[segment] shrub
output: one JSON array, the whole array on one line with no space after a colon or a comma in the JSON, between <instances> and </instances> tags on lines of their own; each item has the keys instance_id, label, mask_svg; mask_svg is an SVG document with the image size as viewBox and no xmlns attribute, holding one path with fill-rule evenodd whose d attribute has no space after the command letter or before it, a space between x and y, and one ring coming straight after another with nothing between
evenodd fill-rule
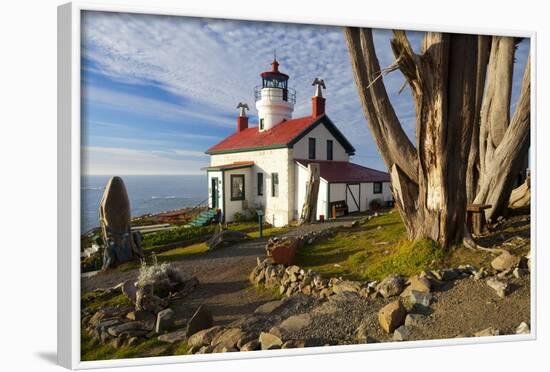
<instances>
[{"instance_id":1,"label":"shrub","mask_svg":"<svg viewBox=\"0 0 550 372\"><path fill-rule=\"evenodd\" d=\"M208 225L210 226L196 227L179 227L174 229L166 230L151 234L144 235L142 243L143 248L148 248L161 245L194 239L200 237L206 237L214 233L215 225Z\"/></svg>"},{"instance_id":2,"label":"shrub","mask_svg":"<svg viewBox=\"0 0 550 372\"><path fill-rule=\"evenodd\" d=\"M159 264L155 255L153 253L153 260L152 264L148 266L144 260L140 268L136 285L139 289L149 285L154 287L161 288L170 287L171 283L179 283L183 282L183 278L179 272L174 268L172 264L166 262Z\"/></svg>"}]
</instances>

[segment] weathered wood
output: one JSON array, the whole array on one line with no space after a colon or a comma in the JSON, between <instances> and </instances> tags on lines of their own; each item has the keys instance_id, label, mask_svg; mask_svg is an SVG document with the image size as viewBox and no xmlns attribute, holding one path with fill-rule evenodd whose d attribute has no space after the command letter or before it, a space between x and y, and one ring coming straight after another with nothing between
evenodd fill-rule
<instances>
[{"instance_id":1,"label":"weathered wood","mask_svg":"<svg viewBox=\"0 0 550 372\"><path fill-rule=\"evenodd\" d=\"M529 209L530 205L531 198L530 187L530 177L528 176L524 182L519 186L512 191L509 199L508 206L510 209L517 210Z\"/></svg>"},{"instance_id":2,"label":"weathered wood","mask_svg":"<svg viewBox=\"0 0 550 372\"><path fill-rule=\"evenodd\" d=\"M320 183L320 167L318 163L309 163L308 166L308 181L306 189L306 193L304 202L299 223L302 224L312 223L316 221L318 195Z\"/></svg>"}]
</instances>

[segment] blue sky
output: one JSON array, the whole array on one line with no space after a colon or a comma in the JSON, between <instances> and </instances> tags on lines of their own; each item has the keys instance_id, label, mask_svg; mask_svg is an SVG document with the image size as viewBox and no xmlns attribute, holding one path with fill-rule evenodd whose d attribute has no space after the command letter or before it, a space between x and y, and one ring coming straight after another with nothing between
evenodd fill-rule
<instances>
[{"instance_id":1,"label":"blue sky","mask_svg":"<svg viewBox=\"0 0 550 372\"><path fill-rule=\"evenodd\" d=\"M326 81L327 113L358 151L351 161L381 170L386 169L369 132L360 104L342 31L339 27L318 26L113 13L85 12L82 19L82 173L112 175L145 174L203 174L202 168L208 164L208 157L203 151L235 131L238 101L247 102L251 108L250 123L257 123L253 91L260 82L259 73L268 69L276 48L280 70L290 75L289 85L297 90L297 100L293 117L309 115L313 88L310 83L317 76ZM384 77L388 93L403 126L410 137L414 136L414 108L409 88L398 94L405 79L397 70ZM391 30L376 30L374 34L378 57L383 68L395 61L389 45ZM518 46L512 102L516 100L529 47L529 41L524 41ZM410 32L409 37L414 47L419 50L422 33Z\"/></svg>"}]
</instances>

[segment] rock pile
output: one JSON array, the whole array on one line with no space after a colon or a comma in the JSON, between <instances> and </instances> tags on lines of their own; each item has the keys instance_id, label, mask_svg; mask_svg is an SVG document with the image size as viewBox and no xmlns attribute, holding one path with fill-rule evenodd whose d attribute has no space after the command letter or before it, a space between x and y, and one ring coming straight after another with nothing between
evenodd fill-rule
<instances>
[{"instance_id":1,"label":"rock pile","mask_svg":"<svg viewBox=\"0 0 550 372\"><path fill-rule=\"evenodd\" d=\"M109 289L96 291L98 296L115 294L119 291L127 297L132 306L104 307L94 311L84 308L82 316L82 323L87 333L93 338L104 344L110 343L113 347L118 348L124 345L137 345L145 339L160 335L159 339L165 337L164 341L169 342L174 340L173 336L161 335L164 333L171 330L176 326L174 311L168 307L171 300L184 297L194 290L198 284L198 280L194 277L188 280L179 279L178 281L161 281L155 284L149 282L141 286L139 282L127 281ZM185 329L180 341L187 337ZM210 327L212 322L210 316L210 322L204 327Z\"/></svg>"},{"instance_id":2,"label":"rock pile","mask_svg":"<svg viewBox=\"0 0 550 372\"><path fill-rule=\"evenodd\" d=\"M272 258L275 263L279 264L290 265L294 264L295 255L298 249L306 245L310 245L316 242L330 237L334 235L334 231L330 229L325 229L327 230L315 231L296 237L292 236L274 237L269 239L266 245L266 252L267 256Z\"/></svg>"}]
</instances>

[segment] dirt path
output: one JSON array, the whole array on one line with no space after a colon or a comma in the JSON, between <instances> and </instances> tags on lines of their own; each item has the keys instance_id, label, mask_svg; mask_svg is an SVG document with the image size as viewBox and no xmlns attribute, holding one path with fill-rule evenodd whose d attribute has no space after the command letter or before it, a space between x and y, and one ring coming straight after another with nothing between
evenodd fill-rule
<instances>
[{"instance_id":1,"label":"dirt path","mask_svg":"<svg viewBox=\"0 0 550 372\"><path fill-rule=\"evenodd\" d=\"M268 292L263 293L251 287L248 281L248 276L256 264L256 257L265 257L265 250L266 238L260 238L227 247L218 250L172 262L175 267L186 277L196 276L200 283L197 289L175 306L183 318L188 317L201 304L206 304L214 316L215 324L224 325L245 315L250 314L260 305L272 299ZM129 279L136 280L139 271L135 269L126 272L112 271L101 273L89 278L81 278L82 294L98 288L109 288ZM359 217L349 216L349 217L319 224L310 225L293 228L284 235L295 236L307 233L350 224Z\"/></svg>"}]
</instances>

